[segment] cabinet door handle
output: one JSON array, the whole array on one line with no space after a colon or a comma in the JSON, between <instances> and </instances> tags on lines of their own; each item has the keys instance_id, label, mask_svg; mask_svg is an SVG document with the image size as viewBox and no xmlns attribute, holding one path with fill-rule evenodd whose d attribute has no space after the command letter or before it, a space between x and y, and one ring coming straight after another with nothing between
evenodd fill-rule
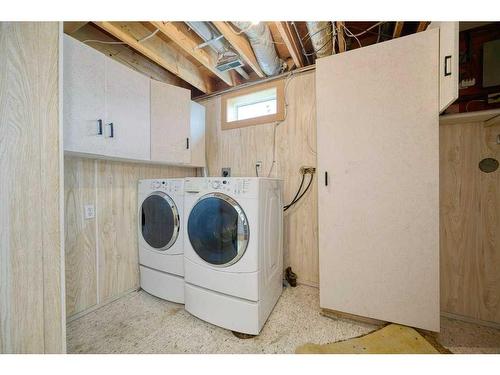
<instances>
[{"instance_id":1,"label":"cabinet door handle","mask_svg":"<svg viewBox=\"0 0 500 375\"><path fill-rule=\"evenodd\" d=\"M325 171L325 186L328 186L328 181L329 183L328 178L328 173L329 172Z\"/></svg>"},{"instance_id":2,"label":"cabinet door handle","mask_svg":"<svg viewBox=\"0 0 500 375\"><path fill-rule=\"evenodd\" d=\"M111 128L110 129L109 138L114 138L114 125L112 122L107 125Z\"/></svg>"},{"instance_id":3,"label":"cabinet door handle","mask_svg":"<svg viewBox=\"0 0 500 375\"><path fill-rule=\"evenodd\" d=\"M102 135L103 133L102 123L102 119L99 119L97 122L98 125L97 130L97 135Z\"/></svg>"},{"instance_id":4,"label":"cabinet door handle","mask_svg":"<svg viewBox=\"0 0 500 375\"><path fill-rule=\"evenodd\" d=\"M186 138L186 149L189 149L189 145L190 147L189 142L189 138Z\"/></svg>"},{"instance_id":5,"label":"cabinet door handle","mask_svg":"<svg viewBox=\"0 0 500 375\"><path fill-rule=\"evenodd\" d=\"M452 74L451 69L451 60L452 56L450 55L446 55L444 61L444 74L445 76L449 76Z\"/></svg>"}]
</instances>

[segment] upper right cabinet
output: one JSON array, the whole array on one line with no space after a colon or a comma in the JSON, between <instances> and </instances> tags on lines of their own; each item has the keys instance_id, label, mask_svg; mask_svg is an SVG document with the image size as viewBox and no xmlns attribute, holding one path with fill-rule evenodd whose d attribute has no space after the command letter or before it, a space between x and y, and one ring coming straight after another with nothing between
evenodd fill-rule
<instances>
[{"instance_id":1,"label":"upper right cabinet","mask_svg":"<svg viewBox=\"0 0 500 375\"><path fill-rule=\"evenodd\" d=\"M439 93L439 111L442 112L458 98L459 80L459 22L432 22L428 28L439 28L440 37L439 40L439 74L440 78Z\"/></svg>"}]
</instances>

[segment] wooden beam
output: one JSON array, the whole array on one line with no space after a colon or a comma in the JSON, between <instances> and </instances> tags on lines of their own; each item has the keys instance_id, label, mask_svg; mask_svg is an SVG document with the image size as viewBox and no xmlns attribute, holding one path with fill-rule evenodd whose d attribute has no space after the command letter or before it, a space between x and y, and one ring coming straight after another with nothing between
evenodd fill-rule
<instances>
[{"instance_id":1,"label":"wooden beam","mask_svg":"<svg viewBox=\"0 0 500 375\"><path fill-rule=\"evenodd\" d=\"M64 22L63 25L64 33L70 35L77 31L88 23L88 21L81 21L76 22Z\"/></svg>"},{"instance_id":2,"label":"wooden beam","mask_svg":"<svg viewBox=\"0 0 500 375\"><path fill-rule=\"evenodd\" d=\"M397 38L400 37L403 29L404 22L396 22L393 34L393 38Z\"/></svg>"},{"instance_id":3,"label":"wooden beam","mask_svg":"<svg viewBox=\"0 0 500 375\"><path fill-rule=\"evenodd\" d=\"M291 56L296 67L304 67L304 57L301 51L299 43L296 36L292 31L288 22L276 21L275 24L279 33L289 52Z\"/></svg>"},{"instance_id":4,"label":"wooden beam","mask_svg":"<svg viewBox=\"0 0 500 375\"><path fill-rule=\"evenodd\" d=\"M346 42L344 32L344 22L342 21L337 21L336 23L337 35L338 41L339 53L347 51L346 50Z\"/></svg>"},{"instance_id":5,"label":"wooden beam","mask_svg":"<svg viewBox=\"0 0 500 375\"><path fill-rule=\"evenodd\" d=\"M265 75L261 69L256 59L255 55L251 46L248 40L244 35L235 33L225 22L215 21L211 23L213 23L219 31L224 37L232 46L240 56L255 72L261 78L265 77Z\"/></svg>"},{"instance_id":6,"label":"wooden beam","mask_svg":"<svg viewBox=\"0 0 500 375\"><path fill-rule=\"evenodd\" d=\"M497 115L485 121L484 122L484 126L487 127L492 126L498 124L500 124L500 115Z\"/></svg>"},{"instance_id":7,"label":"wooden beam","mask_svg":"<svg viewBox=\"0 0 500 375\"><path fill-rule=\"evenodd\" d=\"M211 93L211 82L208 76L204 75L196 65L158 36L154 36L140 43L140 40L152 34L151 31L139 22L109 22L93 22L98 26L120 40L166 69L205 93Z\"/></svg>"},{"instance_id":8,"label":"wooden beam","mask_svg":"<svg viewBox=\"0 0 500 375\"><path fill-rule=\"evenodd\" d=\"M424 21L420 21L418 25L416 33L417 32L421 32L425 30L426 30L426 29L430 22Z\"/></svg>"},{"instance_id":9,"label":"wooden beam","mask_svg":"<svg viewBox=\"0 0 500 375\"><path fill-rule=\"evenodd\" d=\"M221 72L216 68L217 62L217 53L210 48L203 49L198 47L199 43L189 35L188 27L182 22L159 21L157 22L151 22L154 26L175 43L184 51L198 61L210 71L230 86L234 85L233 81L229 72Z\"/></svg>"}]
</instances>

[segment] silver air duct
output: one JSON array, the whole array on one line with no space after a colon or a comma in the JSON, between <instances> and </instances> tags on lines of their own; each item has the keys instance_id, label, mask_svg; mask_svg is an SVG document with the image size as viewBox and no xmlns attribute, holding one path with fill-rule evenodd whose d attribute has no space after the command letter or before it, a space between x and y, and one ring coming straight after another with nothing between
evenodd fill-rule
<instances>
[{"instance_id":1,"label":"silver air duct","mask_svg":"<svg viewBox=\"0 0 500 375\"><path fill-rule=\"evenodd\" d=\"M220 60L217 68L222 71L233 69L233 66L238 66L234 69L246 79L250 79L248 75L240 66L244 64L240 60L239 56L228 46L226 41L214 26L207 22L198 21L194 22L186 22L189 28L193 30L205 43L197 47L201 48L208 46L218 53Z\"/></svg>"},{"instance_id":2,"label":"silver air duct","mask_svg":"<svg viewBox=\"0 0 500 375\"><path fill-rule=\"evenodd\" d=\"M331 55L333 50L332 31L332 23L327 21L314 22L308 21L306 23L309 35L317 58L325 57Z\"/></svg>"},{"instance_id":3,"label":"silver air duct","mask_svg":"<svg viewBox=\"0 0 500 375\"><path fill-rule=\"evenodd\" d=\"M278 74L281 72L283 61L278 56L275 49L269 27L265 23L261 22L255 25L250 22L231 22L236 26L243 31L248 38L253 49L257 60L263 72L268 76L273 76Z\"/></svg>"}]
</instances>

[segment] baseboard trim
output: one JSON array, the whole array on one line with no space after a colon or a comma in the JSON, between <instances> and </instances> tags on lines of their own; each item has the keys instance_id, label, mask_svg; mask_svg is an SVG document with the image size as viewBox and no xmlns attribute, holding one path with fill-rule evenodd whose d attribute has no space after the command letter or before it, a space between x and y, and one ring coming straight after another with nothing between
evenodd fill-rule
<instances>
[{"instance_id":1,"label":"baseboard trim","mask_svg":"<svg viewBox=\"0 0 500 375\"><path fill-rule=\"evenodd\" d=\"M469 323L470 323L493 328L500 329L500 323L485 321L469 317L451 313L447 312L441 312L441 316L444 317Z\"/></svg>"},{"instance_id":2,"label":"baseboard trim","mask_svg":"<svg viewBox=\"0 0 500 375\"><path fill-rule=\"evenodd\" d=\"M329 309L325 308L320 308L320 314L326 317L337 319L347 320L354 321L367 324L379 326L386 325L388 322L380 320L347 313Z\"/></svg>"},{"instance_id":3,"label":"baseboard trim","mask_svg":"<svg viewBox=\"0 0 500 375\"><path fill-rule=\"evenodd\" d=\"M67 317L66 321L67 323L68 324L73 321L82 317L104 306L117 300L126 295L139 290L141 288L137 287L134 287L120 294L107 299L84 310Z\"/></svg>"}]
</instances>

